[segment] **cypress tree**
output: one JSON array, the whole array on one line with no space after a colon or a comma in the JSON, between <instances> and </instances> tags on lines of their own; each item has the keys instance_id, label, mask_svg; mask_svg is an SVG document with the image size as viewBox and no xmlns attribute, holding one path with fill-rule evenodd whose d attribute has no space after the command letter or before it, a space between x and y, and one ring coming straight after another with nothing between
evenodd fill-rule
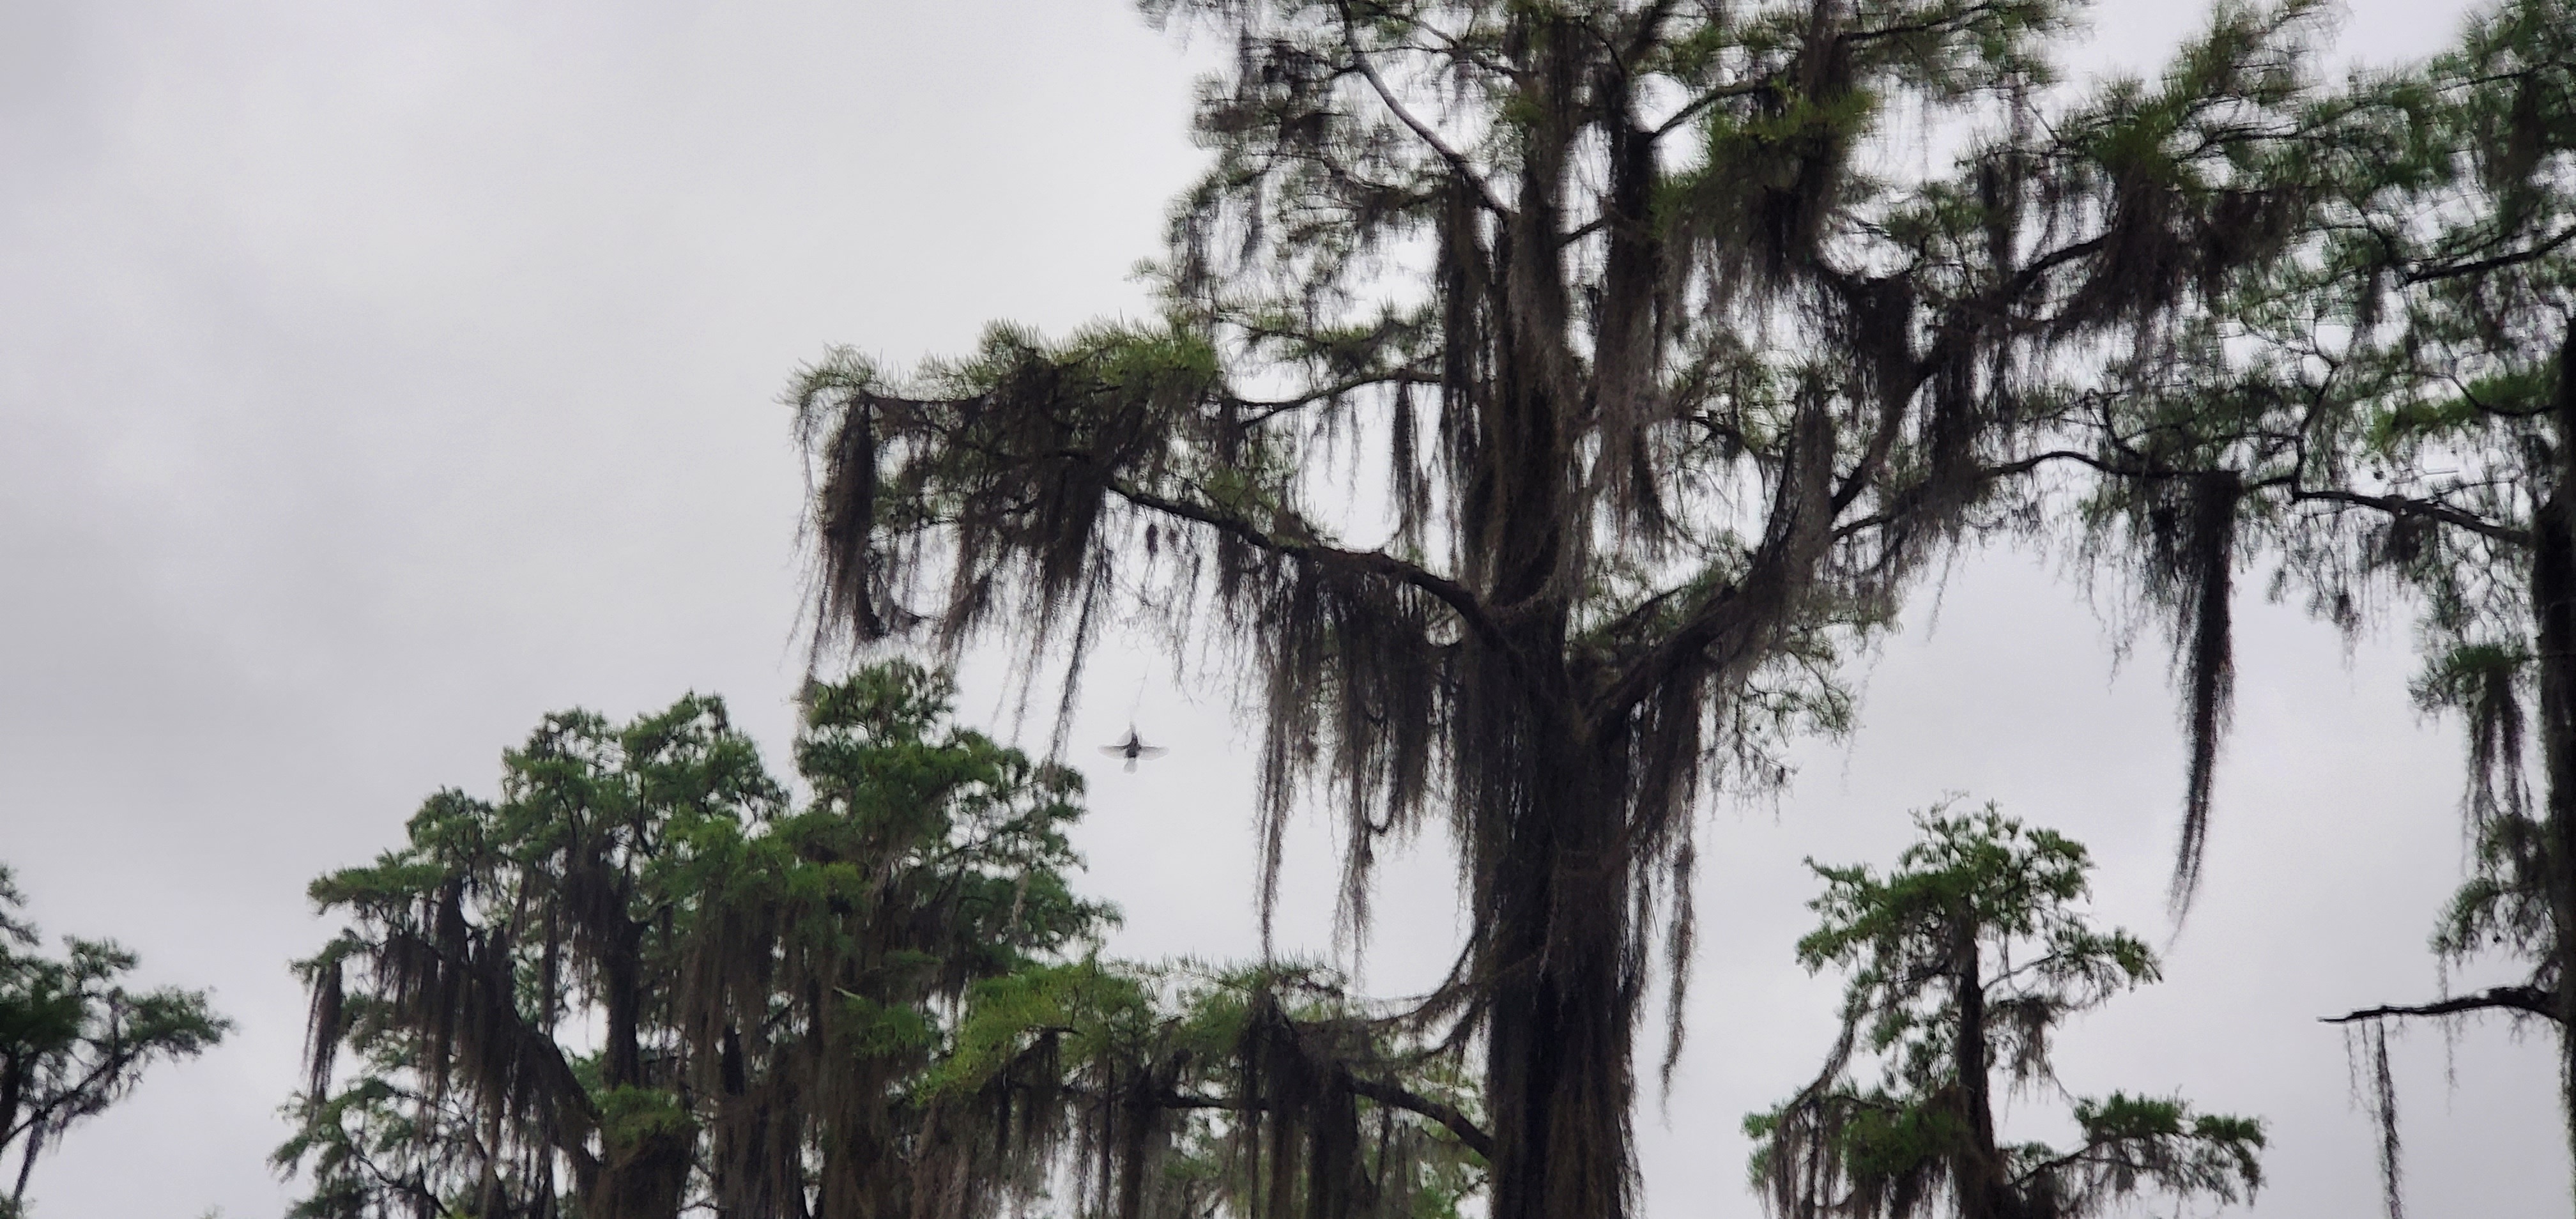
<instances>
[{"instance_id":1,"label":"cypress tree","mask_svg":"<svg viewBox=\"0 0 2576 1219\"><path fill-rule=\"evenodd\" d=\"M2469 778L2461 802L2474 846L2474 873L2439 922L2433 947L2453 963L2498 949L2529 968L2523 982L2426 1003L2373 1007L2335 1019L2369 1024L2389 1207L2398 1209L2393 1100L2380 1021L2492 1011L2551 1025L2576 1148L2576 978L2564 966L2576 929L2576 512L2576 71L2576 7L2563 0L2508 0L2474 14L2457 44L2420 64L2368 74L2303 108L2311 153L2301 185L2313 207L2278 259L2169 332L2155 362L2131 368L2094 414L2094 542L2121 562L2155 606L2175 613L2178 667L2188 673L2195 715L2221 721L2229 682L2226 603L2238 568L2268 558L2278 591L2302 591L2317 614L2349 631L2393 614L2413 614L2426 663L2413 691L2423 709L2461 717ZM2206 816L2194 819L2176 884L2187 895Z\"/></svg>"},{"instance_id":2,"label":"cypress tree","mask_svg":"<svg viewBox=\"0 0 2576 1219\"><path fill-rule=\"evenodd\" d=\"M812 465L819 646L905 635L955 648L992 633L1070 652L1069 707L1087 649L1109 623L1141 619L1232 648L1262 730L1263 914L1276 902L1283 820L1306 792L1334 807L1345 839L1345 925L1365 935L1370 861L1436 815L1452 827L1468 909L1466 952L1415 1017L1426 1032L1479 1047L1495 1219L1614 1219L1632 1210L1635 1024L1659 958L1670 983L1667 1067L1677 1051L1691 940L1692 809L1710 786L1775 783L1784 735L1847 723L1835 658L1891 616L1906 579L1966 531L2015 524L2043 474L2089 454L2060 449L2114 354L2135 350L2299 228L2306 197L2280 185L2295 159L2305 8L2226 8L2163 77L2053 104L2048 54L2072 17L2056 0L1824 0L1739 5L1657 0L1148 0L1149 16L1221 35L1235 54L1203 87L1195 128L1214 165L1174 206L1159 321L1094 327L1057 342L1001 325L970 355L897 375L844 350L803 371L789 392ZM1958 139L1954 162L1908 173L1897 118L1919 115ZM2195 675L2197 736L2213 751L2224 686L2217 632ZM1346 511L1332 473L1384 469L1383 495Z\"/></svg>"},{"instance_id":3,"label":"cypress tree","mask_svg":"<svg viewBox=\"0 0 2576 1219\"><path fill-rule=\"evenodd\" d=\"M1998 1132L1996 1087L2063 1090L2050 1065L2053 1038L2063 1021L2161 976L2153 951L2127 932L2096 930L2079 906L2089 891L2090 858L2080 843L2003 817L1991 805L1964 817L1940 807L1916 817L1922 836L1884 877L1865 866L1810 866L1825 883L1818 929L1798 942L1798 956L1811 971L1833 965L1849 971L1841 1034L1819 1078L1789 1101L1745 1123L1757 1144L1752 1170L1771 1213L1790 1219L1835 1215L1895 1219L1947 1212L1963 1219L2079 1219L2149 1194L2249 1201L2260 1183L2261 1122L2198 1112L2181 1098L2112 1094L2105 1098L2070 1098L2079 1141L2064 1147L2003 1141ZM1851 1068L1871 1058L1882 1066L1882 1081L1864 1090Z\"/></svg>"}]
</instances>

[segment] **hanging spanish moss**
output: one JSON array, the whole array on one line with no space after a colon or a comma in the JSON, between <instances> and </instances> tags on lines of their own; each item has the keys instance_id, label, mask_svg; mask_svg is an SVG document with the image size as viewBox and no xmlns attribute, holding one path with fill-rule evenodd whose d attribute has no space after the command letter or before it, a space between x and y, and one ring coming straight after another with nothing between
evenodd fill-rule
<instances>
[{"instance_id":1,"label":"hanging spanish moss","mask_svg":"<svg viewBox=\"0 0 2576 1219\"><path fill-rule=\"evenodd\" d=\"M2187 910L2198 885L2205 853L2218 757L2232 709L2234 678L2231 619L2236 532L2243 484L2231 470L2160 482L2153 493L2159 497L2146 513L2145 576L2148 595L2168 607L2174 621L2175 670L2184 695L2183 714L2189 758L2184 813L2170 895L2177 915Z\"/></svg>"},{"instance_id":2,"label":"hanging spanish moss","mask_svg":"<svg viewBox=\"0 0 2576 1219\"><path fill-rule=\"evenodd\" d=\"M2379 1135L2377 1163L2381 1179L2383 1200L2388 1219L2403 1219L2402 1150L2398 1127L2396 1092L2387 1049L2387 1029L2384 1021L2370 1021L2365 1032L2370 1062L2369 1101L2372 1116Z\"/></svg>"},{"instance_id":3,"label":"hanging spanish moss","mask_svg":"<svg viewBox=\"0 0 2576 1219\"><path fill-rule=\"evenodd\" d=\"M1252 1219L1398 1219L1472 1194L1491 1144L1457 1083L1456 1056L1349 998L1329 972L1304 967L1148 968L1099 961L1096 937L1112 914L1069 890L1076 777L948 724L945 679L898 663L811 688L796 758L811 797L796 808L710 698L620 726L580 713L557 716L508 761L500 803L443 792L414 819L406 848L315 883L315 898L352 925L305 969L312 1000L302 1128L278 1162L313 1167L315 1191L295 1213L313 1219L437 1216L666 1219L701 1208L731 1219L987 1219L1057 1197L1100 1219L1202 1219L1218 1210Z\"/></svg>"}]
</instances>

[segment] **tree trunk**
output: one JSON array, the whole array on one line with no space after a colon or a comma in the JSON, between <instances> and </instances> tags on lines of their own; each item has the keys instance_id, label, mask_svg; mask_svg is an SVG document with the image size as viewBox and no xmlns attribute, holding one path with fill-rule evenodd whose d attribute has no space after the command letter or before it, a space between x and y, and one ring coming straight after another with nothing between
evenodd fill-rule
<instances>
[{"instance_id":1,"label":"tree trunk","mask_svg":"<svg viewBox=\"0 0 2576 1219\"><path fill-rule=\"evenodd\" d=\"M685 1188L695 1154L698 1132L692 1127L643 1133L606 1148L594 1192L582 1200L583 1219L675 1219L680 1212Z\"/></svg>"},{"instance_id":2,"label":"tree trunk","mask_svg":"<svg viewBox=\"0 0 2576 1219\"><path fill-rule=\"evenodd\" d=\"M1961 1115L1966 1123L1969 1146L1966 1162L1953 1165L1952 1176L1960 1219L2015 1219L2021 1209L2007 1179L1997 1143L1991 1098L1990 1053L1975 914L1961 909L1952 928L1953 999L1958 1011L1958 1027L1954 1045Z\"/></svg>"},{"instance_id":3,"label":"tree trunk","mask_svg":"<svg viewBox=\"0 0 2576 1219\"><path fill-rule=\"evenodd\" d=\"M25 1140L21 1152L21 1161L10 1196L10 1207L13 1212L23 1212L24 1197L30 1178L33 1164L42 1149L44 1129L43 1124L31 1124L25 1134Z\"/></svg>"},{"instance_id":4,"label":"tree trunk","mask_svg":"<svg viewBox=\"0 0 2576 1219\"><path fill-rule=\"evenodd\" d=\"M1491 1213L1495 1219L1623 1219L1632 1167L1630 1128L1633 995L1624 969L1623 914L1629 906L1628 870L1621 846L1621 801L1594 781L1600 770L1586 751L1565 748L1576 737L1563 717L1550 717L1554 729L1530 742L1537 757L1527 802L1513 814L1492 881L1494 983L1488 1024L1488 1099L1495 1148Z\"/></svg>"},{"instance_id":5,"label":"tree trunk","mask_svg":"<svg viewBox=\"0 0 2576 1219\"><path fill-rule=\"evenodd\" d=\"M601 1161L594 1186L583 1200L584 1219L676 1219L695 1154L697 1131L692 1124L670 1128L654 1127L629 1133L608 1129L601 1130ZM602 1056L602 1079L608 1090L649 1087L642 1050L645 988L642 955L645 927L620 915L603 931L600 964L606 1025ZM630 900L624 883L612 886L614 909L625 910Z\"/></svg>"},{"instance_id":6,"label":"tree trunk","mask_svg":"<svg viewBox=\"0 0 2576 1219\"><path fill-rule=\"evenodd\" d=\"M1468 502L1491 512L1463 531L1468 573L1503 623L1506 645L1471 644L1472 693L1462 711L1483 725L1464 737L1495 756L1459 758L1479 847L1477 908L1488 925L1487 1096L1494 1146L1492 1219L1624 1219L1633 1169L1630 1126L1633 987L1626 964L1630 896L1624 801L1579 704L1569 656L1569 579L1585 524L1568 440L1584 407L1563 264L1563 193L1574 142L1582 128L1581 34L1541 18L1523 29L1530 55L1529 112L1515 211L1497 234L1494 377L1477 406L1484 448Z\"/></svg>"},{"instance_id":7,"label":"tree trunk","mask_svg":"<svg viewBox=\"0 0 2576 1219\"><path fill-rule=\"evenodd\" d=\"M2562 346L2553 422L2559 467L2548 498L2535 513L2532 607L2537 627L2538 695L2545 778L2542 877L2552 914L2554 941L2550 947L2557 966L2555 1001L2560 1046L2562 1107L2567 1123L2571 1162L2576 1162L2576 1034L2576 970L2567 969L2567 955L2576 942L2576 519L2569 492L2576 491L2576 328L2571 328Z\"/></svg>"}]
</instances>

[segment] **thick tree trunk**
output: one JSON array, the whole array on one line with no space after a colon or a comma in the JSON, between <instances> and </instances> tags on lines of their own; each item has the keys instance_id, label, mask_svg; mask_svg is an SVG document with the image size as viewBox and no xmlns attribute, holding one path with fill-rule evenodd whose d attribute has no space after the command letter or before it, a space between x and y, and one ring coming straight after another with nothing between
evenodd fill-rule
<instances>
[{"instance_id":1,"label":"thick tree trunk","mask_svg":"<svg viewBox=\"0 0 2576 1219\"><path fill-rule=\"evenodd\" d=\"M1631 1173L1630 1125L1633 999L1623 966L1629 871L1622 847L1622 803L1595 781L1600 772L1562 717L1546 717L1558 731L1531 741L1536 761L1527 803L1515 811L1492 878L1493 985L1488 1023L1488 1101L1495 1148L1491 1213L1495 1219L1622 1219Z\"/></svg>"},{"instance_id":2,"label":"thick tree trunk","mask_svg":"<svg viewBox=\"0 0 2576 1219\"><path fill-rule=\"evenodd\" d=\"M599 1171L581 1203L584 1219L677 1219L698 1138L694 1125L672 1129L602 1130ZM648 1087L643 1058L644 967L641 959L645 926L621 918L605 930L601 968L606 1025L602 1056L602 1080L610 1090ZM613 890L616 909L629 904L622 884Z\"/></svg>"},{"instance_id":3,"label":"thick tree trunk","mask_svg":"<svg viewBox=\"0 0 2576 1219\"><path fill-rule=\"evenodd\" d=\"M677 1219L695 1152L698 1132L692 1127L639 1134L607 1148L595 1190L582 1201L583 1219Z\"/></svg>"},{"instance_id":4,"label":"thick tree trunk","mask_svg":"<svg viewBox=\"0 0 2576 1219\"><path fill-rule=\"evenodd\" d=\"M1488 922L1487 1096L1494 1146L1492 1219L1624 1219L1633 1171L1630 1124L1633 993L1625 962L1630 896L1624 802L1578 704L1569 656L1569 579L1585 524L1569 440L1584 408L1563 265L1565 178L1582 120L1580 32L1541 20L1523 29L1530 53L1530 120L1514 215L1505 222L1496 251L1497 372L1477 412L1486 448L1469 500L1492 513L1466 530L1468 571L1510 636L1507 649L1478 646L1469 715L1482 723L1464 738L1500 756L1460 758L1460 769L1484 772L1472 785L1482 855L1476 909Z\"/></svg>"},{"instance_id":5,"label":"thick tree trunk","mask_svg":"<svg viewBox=\"0 0 2576 1219\"><path fill-rule=\"evenodd\" d=\"M42 1126L32 1126L25 1132L25 1141L22 1145L20 1163L10 1195L10 1206L13 1211L23 1211L25 1194L30 1178L33 1164L42 1150L44 1130Z\"/></svg>"},{"instance_id":6,"label":"thick tree trunk","mask_svg":"<svg viewBox=\"0 0 2576 1219\"><path fill-rule=\"evenodd\" d=\"M2567 1123L2571 1162L2576 1162L2576 970L2567 969L2566 955L2576 943L2576 518L2576 402L2576 328L2571 328L2562 347L2554 419L2560 468L2548 499L2536 510L2532 597L2537 632L2539 705L2544 764L2543 880L2553 916L2554 950L2559 965L2554 999L2560 1045L2562 1107Z\"/></svg>"}]
</instances>

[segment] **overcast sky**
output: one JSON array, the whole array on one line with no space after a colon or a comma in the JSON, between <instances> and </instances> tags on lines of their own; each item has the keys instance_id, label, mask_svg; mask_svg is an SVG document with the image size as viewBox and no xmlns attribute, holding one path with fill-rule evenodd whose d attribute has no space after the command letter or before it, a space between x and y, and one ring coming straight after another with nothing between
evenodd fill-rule
<instances>
[{"instance_id":1,"label":"overcast sky","mask_svg":"<svg viewBox=\"0 0 2576 1219\"><path fill-rule=\"evenodd\" d=\"M165 1070L39 1165L32 1192L42 1219L275 1215L291 1193L264 1166L294 1074L304 1004L285 966L328 936L301 896L309 878L391 847L420 798L444 784L490 792L499 756L549 710L578 704L625 717L694 690L724 693L782 766L797 673L799 475L777 389L794 367L840 341L897 363L963 347L994 317L1060 331L1145 305L1127 270L1157 248L1164 201L1200 164L1184 130L1195 51L1149 30L1118 0L815 1L503 0L0 0L0 845L47 932L116 937L141 952L148 981L210 988L241 1030L204 1060ZM1642 1113L1648 1216L1754 1216L1738 1122L1809 1079L1830 1042L1838 985L1793 965L1813 886L1798 860L1888 862L1909 835L1903 811L1961 792L2089 842L2101 861L2098 910L2170 947L2166 981L2076 1024L2061 1037L2063 1076L2077 1093L2173 1091L2272 1123L2264 1215L2330 1219L2375 1208L2370 1128L2351 1100L2344 1039L2314 1016L2436 993L2424 932L2460 872L2457 727L2415 716L2403 624L2354 648L2284 607L2242 610L2240 701L2200 907L2178 941L2162 914L2183 760L2154 642L2119 670L2075 572L2006 552L1963 562L1916 603L1870 669L1859 734L1802 750L1796 785L1778 802L1707 812L1690 1050L1671 1096ZM1251 954L1248 733L1226 703L1113 640L1078 713L1077 742L1114 740L1131 720L1175 752L1132 775L1094 766L1088 886L1126 907L1120 954ZM2398 1049L2411 1194L2426 1214L2563 1212L2569 1188L2546 1041L2473 1024L2453 1041L2419 1030ZM1385 992L1421 985L1450 956L1457 932L1445 850L1434 842L1389 871L1367 981ZM2375 62L2421 53L2449 36L2457 6L2372 0L2346 21L2345 50ZM2100 18L2087 61L2147 65L2198 12L2192 4L2119 4ZM1327 951L1332 861L1319 825L1296 845L1285 940ZM971 670L968 718L1008 726L993 657ZM2059 1135L2037 1102L2017 1113L2020 1135Z\"/></svg>"}]
</instances>

